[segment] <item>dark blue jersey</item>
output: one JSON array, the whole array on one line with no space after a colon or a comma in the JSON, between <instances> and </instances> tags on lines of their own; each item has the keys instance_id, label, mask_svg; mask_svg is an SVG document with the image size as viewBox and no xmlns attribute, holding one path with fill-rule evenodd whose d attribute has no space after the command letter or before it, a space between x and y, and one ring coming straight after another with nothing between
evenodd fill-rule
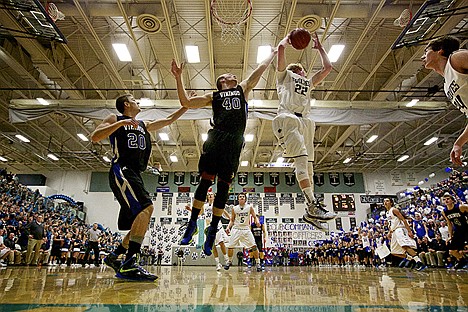
<instances>
[{"instance_id":1,"label":"dark blue jersey","mask_svg":"<svg viewBox=\"0 0 468 312\"><path fill-rule=\"evenodd\" d=\"M150 136L143 121L139 121L139 126L135 128L129 125L118 128L115 132L110 135L110 142L112 146L113 154L113 163L118 163L122 168L127 167L137 171L142 172L146 170L152 147ZM118 121L131 118L127 116L117 116Z\"/></svg>"},{"instance_id":2,"label":"dark blue jersey","mask_svg":"<svg viewBox=\"0 0 468 312\"><path fill-rule=\"evenodd\" d=\"M251 226L251 230L256 241L257 240L261 240L263 236L262 223L259 228L255 223L252 223Z\"/></svg>"},{"instance_id":3,"label":"dark blue jersey","mask_svg":"<svg viewBox=\"0 0 468 312\"><path fill-rule=\"evenodd\" d=\"M444 211L446 218L451 221L453 228L454 231L460 232L464 232L468 231L467 221L466 218L465 213L461 212L461 211L458 204L455 204L452 210L447 209L449 208L445 208Z\"/></svg>"},{"instance_id":4,"label":"dark blue jersey","mask_svg":"<svg viewBox=\"0 0 468 312\"><path fill-rule=\"evenodd\" d=\"M212 126L216 129L234 134L239 134L243 136L246 126L248 107L247 101L246 101L242 87L238 85L236 88L218 91L213 93L212 107L213 113L213 117Z\"/></svg>"}]
</instances>

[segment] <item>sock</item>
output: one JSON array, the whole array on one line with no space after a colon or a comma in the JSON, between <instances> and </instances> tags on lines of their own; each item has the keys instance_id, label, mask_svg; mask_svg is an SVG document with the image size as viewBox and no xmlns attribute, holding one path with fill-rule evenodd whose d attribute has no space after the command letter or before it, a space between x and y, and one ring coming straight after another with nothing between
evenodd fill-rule
<instances>
[{"instance_id":1,"label":"sock","mask_svg":"<svg viewBox=\"0 0 468 312\"><path fill-rule=\"evenodd\" d=\"M141 245L141 243L135 242L130 240L129 243L129 247L126 256L126 260L130 259L132 256L138 253L140 253Z\"/></svg>"},{"instance_id":2,"label":"sock","mask_svg":"<svg viewBox=\"0 0 468 312\"><path fill-rule=\"evenodd\" d=\"M224 255L224 259L226 263L227 262L229 261L229 257L226 255Z\"/></svg>"},{"instance_id":3,"label":"sock","mask_svg":"<svg viewBox=\"0 0 468 312\"><path fill-rule=\"evenodd\" d=\"M219 257L216 257L215 259L216 265L219 265Z\"/></svg>"},{"instance_id":4,"label":"sock","mask_svg":"<svg viewBox=\"0 0 468 312\"><path fill-rule=\"evenodd\" d=\"M124 247L122 246L124 245L120 244L113 253L116 255L120 255L126 253L127 251L128 250Z\"/></svg>"},{"instance_id":5,"label":"sock","mask_svg":"<svg viewBox=\"0 0 468 312\"><path fill-rule=\"evenodd\" d=\"M314 202L315 201L315 197L312 190L312 187L307 187L303 189L302 190L302 191L304 195L306 202L308 205Z\"/></svg>"},{"instance_id":6,"label":"sock","mask_svg":"<svg viewBox=\"0 0 468 312\"><path fill-rule=\"evenodd\" d=\"M192 221L196 222L198 218L199 214L201 210L202 209L200 209L193 207L192 206L192 211L190 219L190 221Z\"/></svg>"},{"instance_id":7,"label":"sock","mask_svg":"<svg viewBox=\"0 0 468 312\"><path fill-rule=\"evenodd\" d=\"M217 216L213 215L212 220L210 224L211 227L212 225L212 228L215 228L215 230L218 226L219 222L221 218L221 216Z\"/></svg>"},{"instance_id":8,"label":"sock","mask_svg":"<svg viewBox=\"0 0 468 312\"><path fill-rule=\"evenodd\" d=\"M413 259L417 262L421 262L420 258L418 256L414 256Z\"/></svg>"}]
</instances>

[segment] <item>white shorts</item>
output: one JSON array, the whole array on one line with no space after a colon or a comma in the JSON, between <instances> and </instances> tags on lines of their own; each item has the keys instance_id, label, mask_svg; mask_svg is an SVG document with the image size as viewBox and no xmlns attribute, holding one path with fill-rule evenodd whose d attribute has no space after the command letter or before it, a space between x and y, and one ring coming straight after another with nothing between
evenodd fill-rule
<instances>
[{"instance_id":1,"label":"white shorts","mask_svg":"<svg viewBox=\"0 0 468 312\"><path fill-rule=\"evenodd\" d=\"M314 146L315 122L305 117L299 117L291 113L279 113L273 120L272 125L274 133L283 149L283 154L285 158L291 158L301 156L307 156L309 161L314 161Z\"/></svg>"},{"instance_id":2,"label":"white shorts","mask_svg":"<svg viewBox=\"0 0 468 312\"><path fill-rule=\"evenodd\" d=\"M257 245L256 244L256 243L253 235L250 229L250 228L241 229L237 228L233 228L231 231L231 235L228 246L229 248L240 247L242 243L243 247L250 248Z\"/></svg>"},{"instance_id":3,"label":"white shorts","mask_svg":"<svg viewBox=\"0 0 468 312\"><path fill-rule=\"evenodd\" d=\"M0 252L0 258L4 256L4 255L10 251L10 248L4 247L6 248L1 249Z\"/></svg>"},{"instance_id":4,"label":"white shorts","mask_svg":"<svg viewBox=\"0 0 468 312\"><path fill-rule=\"evenodd\" d=\"M403 255L407 252L401 247L410 247L414 249L416 249L417 248L415 240L410 237L409 238L408 232L406 228L396 228L392 234L391 243L391 253L394 254L403 254Z\"/></svg>"},{"instance_id":5,"label":"white shorts","mask_svg":"<svg viewBox=\"0 0 468 312\"><path fill-rule=\"evenodd\" d=\"M217 245L222 242L226 242L228 237L227 238L227 233L226 233L224 228L222 226L218 229L215 240L215 245Z\"/></svg>"}]
</instances>

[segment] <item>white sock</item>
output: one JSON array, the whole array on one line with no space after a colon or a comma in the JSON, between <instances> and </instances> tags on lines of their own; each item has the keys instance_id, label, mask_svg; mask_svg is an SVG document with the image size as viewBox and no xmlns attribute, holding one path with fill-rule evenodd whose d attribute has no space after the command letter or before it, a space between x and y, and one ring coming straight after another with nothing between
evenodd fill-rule
<instances>
[{"instance_id":1,"label":"white sock","mask_svg":"<svg viewBox=\"0 0 468 312\"><path fill-rule=\"evenodd\" d=\"M312 187L307 187L302 190L302 191L305 197L307 205L308 204L310 204L315 201L315 197L313 191L312 192Z\"/></svg>"},{"instance_id":2,"label":"white sock","mask_svg":"<svg viewBox=\"0 0 468 312\"><path fill-rule=\"evenodd\" d=\"M420 259L417 255L412 258L417 262L421 262L421 261Z\"/></svg>"},{"instance_id":3,"label":"white sock","mask_svg":"<svg viewBox=\"0 0 468 312\"><path fill-rule=\"evenodd\" d=\"M219 265L219 257L216 257L215 260L216 261L216 265Z\"/></svg>"},{"instance_id":4,"label":"white sock","mask_svg":"<svg viewBox=\"0 0 468 312\"><path fill-rule=\"evenodd\" d=\"M226 263L227 262L229 261L229 257L226 255L224 255L224 259Z\"/></svg>"}]
</instances>

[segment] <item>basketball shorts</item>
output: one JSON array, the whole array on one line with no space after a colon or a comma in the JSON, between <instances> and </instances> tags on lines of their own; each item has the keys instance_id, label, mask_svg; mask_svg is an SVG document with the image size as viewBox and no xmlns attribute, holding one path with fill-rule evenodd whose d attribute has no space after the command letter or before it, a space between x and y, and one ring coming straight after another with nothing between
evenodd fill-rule
<instances>
[{"instance_id":1,"label":"basketball shorts","mask_svg":"<svg viewBox=\"0 0 468 312\"><path fill-rule=\"evenodd\" d=\"M315 122L305 117L299 117L291 113L279 113L273 120L272 126L274 133L283 149L283 154L285 158L293 158L301 156L307 156L309 161L314 161L314 146Z\"/></svg>"},{"instance_id":2,"label":"basketball shorts","mask_svg":"<svg viewBox=\"0 0 468 312\"><path fill-rule=\"evenodd\" d=\"M256 246L257 246L259 252L262 252L263 250L263 239L261 238L255 238L254 236Z\"/></svg>"},{"instance_id":3,"label":"basketball shorts","mask_svg":"<svg viewBox=\"0 0 468 312\"><path fill-rule=\"evenodd\" d=\"M452 239L447 243L449 250L457 250L459 251L464 250L466 245L468 245L468 232L461 230L455 230Z\"/></svg>"},{"instance_id":4,"label":"basketball shorts","mask_svg":"<svg viewBox=\"0 0 468 312\"><path fill-rule=\"evenodd\" d=\"M254 237L250 229L251 228L232 228L231 233L231 234L228 246L230 248L239 247L244 246L242 247L250 248L256 245Z\"/></svg>"},{"instance_id":5,"label":"basketball shorts","mask_svg":"<svg viewBox=\"0 0 468 312\"><path fill-rule=\"evenodd\" d=\"M117 199L121 207L118 219L118 230L130 230L134 220L139 213L148 206L152 205L152 201L147 191L145 190L142 178L139 172L127 167L121 168L119 163L113 164L109 173L109 181L112 192Z\"/></svg>"},{"instance_id":6,"label":"basketball shorts","mask_svg":"<svg viewBox=\"0 0 468 312\"><path fill-rule=\"evenodd\" d=\"M398 228L392 233L391 244L391 253L394 254L399 254L401 255L406 253L403 247L410 247L414 249L418 248L416 247L416 241L409 236L406 228Z\"/></svg>"},{"instance_id":7,"label":"basketball shorts","mask_svg":"<svg viewBox=\"0 0 468 312\"><path fill-rule=\"evenodd\" d=\"M226 231L225 233L225 229L221 226L220 228L219 226L217 233L216 232L215 245L221 244L220 243L222 242L226 242L228 237Z\"/></svg>"},{"instance_id":8,"label":"basketball shorts","mask_svg":"<svg viewBox=\"0 0 468 312\"><path fill-rule=\"evenodd\" d=\"M238 169L240 156L244 143L243 135L232 134L227 132L216 129L210 129L208 132L208 137L206 141L203 145L203 152L199 161L199 171L214 175L218 175L218 177L225 181L231 181L234 177Z\"/></svg>"}]
</instances>

